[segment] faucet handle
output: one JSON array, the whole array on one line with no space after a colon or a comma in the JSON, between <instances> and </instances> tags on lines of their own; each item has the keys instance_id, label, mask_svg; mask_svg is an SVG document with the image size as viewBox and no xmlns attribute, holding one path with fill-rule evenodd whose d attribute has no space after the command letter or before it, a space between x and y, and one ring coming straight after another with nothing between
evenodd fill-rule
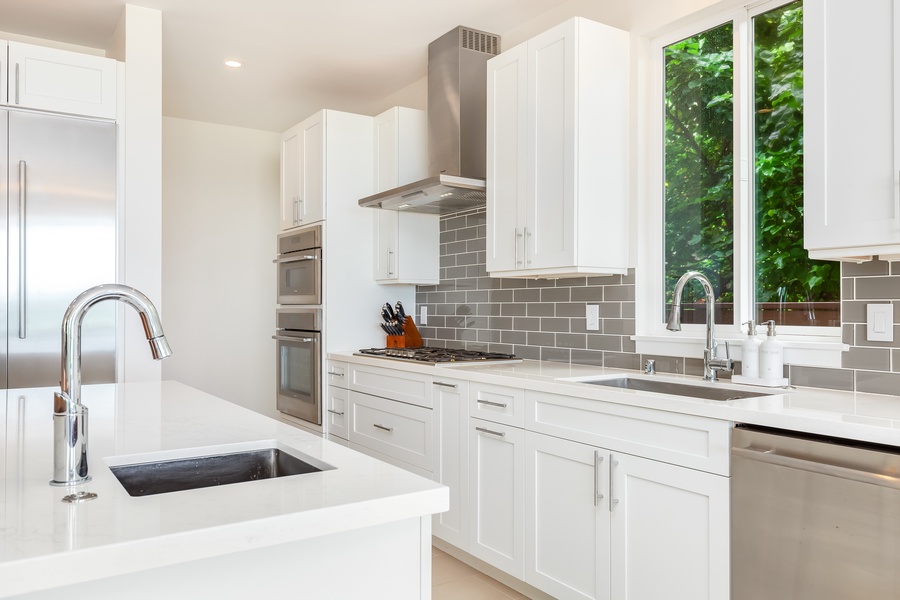
<instances>
[{"instance_id":1,"label":"faucet handle","mask_svg":"<svg viewBox=\"0 0 900 600\"><path fill-rule=\"evenodd\" d=\"M730 345L728 340L724 340L725 347L726 359L730 360Z\"/></svg>"}]
</instances>

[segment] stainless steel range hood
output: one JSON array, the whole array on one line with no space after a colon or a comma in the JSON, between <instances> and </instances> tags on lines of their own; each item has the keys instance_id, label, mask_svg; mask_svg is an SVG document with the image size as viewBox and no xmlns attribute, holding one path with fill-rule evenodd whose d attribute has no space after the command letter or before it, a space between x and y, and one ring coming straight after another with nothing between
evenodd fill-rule
<instances>
[{"instance_id":1,"label":"stainless steel range hood","mask_svg":"<svg viewBox=\"0 0 900 600\"><path fill-rule=\"evenodd\" d=\"M499 52L499 36L463 27L457 27L428 45L428 89L427 112L428 126L429 178L370 196L359 201L359 206L437 214L446 214L483 206L485 201L486 143L486 61Z\"/></svg>"}]
</instances>

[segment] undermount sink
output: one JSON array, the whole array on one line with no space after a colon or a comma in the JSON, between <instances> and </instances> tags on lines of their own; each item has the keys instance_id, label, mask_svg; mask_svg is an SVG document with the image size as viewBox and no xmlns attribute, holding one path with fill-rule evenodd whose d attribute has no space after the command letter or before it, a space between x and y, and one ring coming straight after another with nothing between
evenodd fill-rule
<instances>
[{"instance_id":1,"label":"undermount sink","mask_svg":"<svg viewBox=\"0 0 900 600\"><path fill-rule=\"evenodd\" d=\"M768 393L749 392L747 391L694 385L641 378L623 377L583 381L583 383L625 389L675 395L689 397L723 401L772 395Z\"/></svg>"},{"instance_id":2,"label":"undermount sink","mask_svg":"<svg viewBox=\"0 0 900 600\"><path fill-rule=\"evenodd\" d=\"M302 461L279 444L269 447L257 448L244 451L166 459L157 461L109 466L111 470L130 496L143 496L304 474L329 470L335 468L310 457Z\"/></svg>"}]
</instances>

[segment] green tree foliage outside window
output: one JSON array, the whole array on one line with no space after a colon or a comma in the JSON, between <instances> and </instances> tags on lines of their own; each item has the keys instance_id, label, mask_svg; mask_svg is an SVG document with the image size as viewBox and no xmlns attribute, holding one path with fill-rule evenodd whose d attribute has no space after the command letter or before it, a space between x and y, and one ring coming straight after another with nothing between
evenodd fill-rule
<instances>
[{"instance_id":1,"label":"green tree foliage outside window","mask_svg":"<svg viewBox=\"0 0 900 600\"><path fill-rule=\"evenodd\" d=\"M711 278L718 299L726 306L734 301L734 78L733 25L728 23L665 47L665 286L668 305L675 282L686 270L699 270ZM758 321L774 317L759 303L778 303L782 311L796 310L799 303L833 303L839 311L840 271L837 263L810 260L803 246L803 69L802 2L795 2L754 17L754 146L756 249L754 278ZM813 309L806 309L802 323L794 319L791 324L836 325L816 319ZM703 299L699 286L686 290L685 303Z\"/></svg>"},{"instance_id":2,"label":"green tree foliage outside window","mask_svg":"<svg viewBox=\"0 0 900 600\"><path fill-rule=\"evenodd\" d=\"M840 268L837 262L811 260L803 246L803 82L802 3L796 2L758 16L754 23L756 237L756 301L785 303L840 302Z\"/></svg>"},{"instance_id":3,"label":"green tree foliage outside window","mask_svg":"<svg viewBox=\"0 0 900 600\"><path fill-rule=\"evenodd\" d=\"M728 23L666 47L665 52L665 259L665 286L668 305L676 280L688 270L701 271L711 280L717 300L733 302L734 284L733 177L734 169L733 100L734 78L733 55L733 25ZM701 286L692 284L685 290L684 301L690 303L704 298Z\"/></svg>"}]
</instances>

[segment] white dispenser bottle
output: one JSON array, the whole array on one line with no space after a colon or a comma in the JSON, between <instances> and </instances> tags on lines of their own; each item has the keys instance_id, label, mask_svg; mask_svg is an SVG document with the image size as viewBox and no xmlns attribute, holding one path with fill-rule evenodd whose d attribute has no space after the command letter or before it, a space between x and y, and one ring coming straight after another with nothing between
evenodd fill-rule
<instances>
[{"instance_id":1,"label":"white dispenser bottle","mask_svg":"<svg viewBox=\"0 0 900 600\"><path fill-rule=\"evenodd\" d=\"M760 344L759 355L759 377L763 379L772 380L783 378L783 347L780 341L776 339L775 327L775 323L772 319L767 322L768 327L766 339Z\"/></svg>"},{"instance_id":2,"label":"white dispenser bottle","mask_svg":"<svg viewBox=\"0 0 900 600\"><path fill-rule=\"evenodd\" d=\"M742 324L748 325L748 337L743 341L742 346L741 375L745 377L760 378L760 350L761 342L756 336L757 333L755 320L751 320Z\"/></svg>"}]
</instances>

